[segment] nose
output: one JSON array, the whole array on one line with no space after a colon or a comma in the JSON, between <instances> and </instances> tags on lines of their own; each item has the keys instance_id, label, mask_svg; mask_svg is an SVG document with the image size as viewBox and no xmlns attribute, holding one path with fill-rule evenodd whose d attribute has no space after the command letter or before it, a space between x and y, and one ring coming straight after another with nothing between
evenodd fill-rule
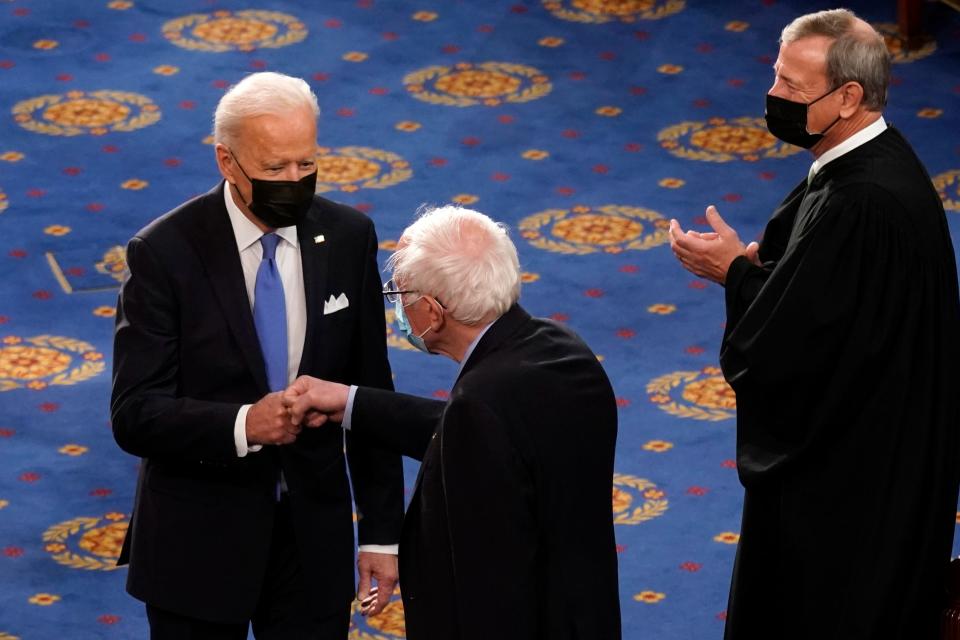
<instances>
[{"instance_id":1,"label":"nose","mask_svg":"<svg viewBox=\"0 0 960 640\"><path fill-rule=\"evenodd\" d=\"M291 163L286 165L282 173L282 179L290 181L297 181L302 177L299 170L299 163Z\"/></svg>"},{"instance_id":2,"label":"nose","mask_svg":"<svg viewBox=\"0 0 960 640\"><path fill-rule=\"evenodd\" d=\"M776 76L773 84L768 91L767 94L779 97L782 97L785 92L785 83L778 78Z\"/></svg>"}]
</instances>

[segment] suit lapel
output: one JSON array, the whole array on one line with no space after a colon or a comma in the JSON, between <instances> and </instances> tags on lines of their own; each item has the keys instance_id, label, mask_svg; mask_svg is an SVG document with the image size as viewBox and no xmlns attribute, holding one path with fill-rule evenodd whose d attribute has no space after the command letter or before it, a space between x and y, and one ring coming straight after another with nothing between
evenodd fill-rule
<instances>
[{"instance_id":1,"label":"suit lapel","mask_svg":"<svg viewBox=\"0 0 960 640\"><path fill-rule=\"evenodd\" d=\"M219 187L207 194L209 201L206 212L200 218L201 231L192 238L212 284L212 289L224 315L226 321L239 346L244 359L264 395L269 391L263 359L251 311L235 237L224 202L223 182Z\"/></svg>"},{"instance_id":2,"label":"suit lapel","mask_svg":"<svg viewBox=\"0 0 960 640\"><path fill-rule=\"evenodd\" d=\"M317 215L317 209L315 205L307 217L297 228L303 272L306 310L306 323L305 340L298 375L314 370L313 363L326 361L326 342L323 338L321 329L323 322L324 296L327 286L329 246L331 241L329 229L326 229Z\"/></svg>"}]
</instances>

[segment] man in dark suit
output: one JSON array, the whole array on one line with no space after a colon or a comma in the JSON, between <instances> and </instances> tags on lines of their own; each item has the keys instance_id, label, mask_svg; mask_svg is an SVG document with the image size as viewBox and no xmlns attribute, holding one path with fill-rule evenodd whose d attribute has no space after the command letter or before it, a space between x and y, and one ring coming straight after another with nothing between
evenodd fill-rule
<instances>
[{"instance_id":1,"label":"man in dark suit","mask_svg":"<svg viewBox=\"0 0 960 640\"><path fill-rule=\"evenodd\" d=\"M557 323L532 317L518 305L520 274L516 250L503 228L478 212L448 207L428 212L405 231L391 260L394 277L384 290L395 306L400 328L419 349L445 355L462 364L448 402L300 377L283 396L294 421L317 427L328 419L342 421L358 441L388 448L422 461L420 475L405 518L400 547L400 575L408 638L412 640L620 639L617 567L610 500L617 424L616 403L609 381L593 353L575 334Z\"/></svg>"},{"instance_id":2,"label":"man in dark suit","mask_svg":"<svg viewBox=\"0 0 960 640\"><path fill-rule=\"evenodd\" d=\"M216 159L224 182L152 222L131 240L126 253L131 274L120 291L114 349L114 381L111 408L115 438L123 450L143 458L131 524L120 559L130 564L127 590L146 604L152 638L245 638L251 621L256 638L346 638L353 595L354 542L348 464L354 490L360 542L360 596L366 596L375 577L383 594L370 607L374 613L386 604L396 578L396 550L402 515L402 473L400 457L346 437L340 429L301 432L280 403L280 393L299 372L388 390L392 387L386 347L375 232L371 221L357 211L314 195L317 101L305 81L271 72L250 75L223 96L215 116Z\"/></svg>"}]
</instances>

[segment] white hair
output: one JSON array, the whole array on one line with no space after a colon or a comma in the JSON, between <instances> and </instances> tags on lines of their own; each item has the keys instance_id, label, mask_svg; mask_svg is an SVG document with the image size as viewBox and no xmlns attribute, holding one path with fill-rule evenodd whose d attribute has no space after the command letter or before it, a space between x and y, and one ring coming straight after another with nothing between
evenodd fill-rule
<instances>
[{"instance_id":1,"label":"white hair","mask_svg":"<svg viewBox=\"0 0 960 640\"><path fill-rule=\"evenodd\" d=\"M403 232L399 249L392 254L387 265L403 288L435 297L456 320L468 325L490 322L503 314L518 300L520 293L520 269L517 251L505 227L482 213L452 205L423 211L418 219Z\"/></svg>"},{"instance_id":2,"label":"white hair","mask_svg":"<svg viewBox=\"0 0 960 640\"><path fill-rule=\"evenodd\" d=\"M259 72L248 75L228 90L218 103L214 116L214 141L229 146L236 141L240 126L244 119L264 115L284 115L299 109L308 109L317 117L320 112L316 96L304 80L275 72Z\"/></svg>"}]
</instances>

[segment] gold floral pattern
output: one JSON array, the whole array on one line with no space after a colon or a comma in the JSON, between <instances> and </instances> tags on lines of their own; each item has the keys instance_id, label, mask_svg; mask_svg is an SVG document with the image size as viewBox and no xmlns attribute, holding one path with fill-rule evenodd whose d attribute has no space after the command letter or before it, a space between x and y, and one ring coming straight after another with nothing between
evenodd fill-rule
<instances>
[{"instance_id":1,"label":"gold floral pattern","mask_svg":"<svg viewBox=\"0 0 960 640\"><path fill-rule=\"evenodd\" d=\"M708 366L699 371L680 371L661 376L650 381L647 386L648 399L662 410L672 415L706 421L718 421L731 418L735 415L736 403L734 392L725 381L719 368L712 366ZM679 388L681 400L676 399L672 394Z\"/></svg>"},{"instance_id":2,"label":"gold floral pattern","mask_svg":"<svg viewBox=\"0 0 960 640\"><path fill-rule=\"evenodd\" d=\"M28 603L40 606L49 606L61 600L61 596L55 594L39 593L32 596L28 599Z\"/></svg>"},{"instance_id":3,"label":"gold floral pattern","mask_svg":"<svg viewBox=\"0 0 960 640\"><path fill-rule=\"evenodd\" d=\"M952 170L938 175L933 178L933 183L943 202L944 209L950 211L960 211L960 170Z\"/></svg>"},{"instance_id":4,"label":"gold floral pattern","mask_svg":"<svg viewBox=\"0 0 960 640\"><path fill-rule=\"evenodd\" d=\"M14 120L22 127L31 131L48 135L71 136L86 134L103 135L109 132L128 132L154 124L162 118L159 108L149 97L134 93L106 90L87 92L75 90L64 94L52 94L40 96L19 102L12 109Z\"/></svg>"},{"instance_id":5,"label":"gold floral pattern","mask_svg":"<svg viewBox=\"0 0 960 640\"><path fill-rule=\"evenodd\" d=\"M192 14L169 21L163 25L163 35L172 44L186 49L209 52L242 51L252 51L256 49L284 47L305 40L309 30L298 18L280 12L256 10L231 11L221 10L208 14Z\"/></svg>"},{"instance_id":6,"label":"gold floral pattern","mask_svg":"<svg viewBox=\"0 0 960 640\"><path fill-rule=\"evenodd\" d=\"M106 369L102 355L89 343L65 337L44 335L26 339L18 336L6 336L0 349L0 392L24 387L40 391L50 385L72 385L93 377ZM77 366L72 366L75 356L79 356Z\"/></svg>"},{"instance_id":7,"label":"gold floral pattern","mask_svg":"<svg viewBox=\"0 0 960 640\"><path fill-rule=\"evenodd\" d=\"M110 276L118 282L122 282L125 278L127 273L126 250L123 246L116 245L107 250L104 254L102 260L95 263L95 268L99 273ZM115 308L111 307L101 307L93 312L98 315L104 315L105 310L111 318L115 313Z\"/></svg>"},{"instance_id":8,"label":"gold floral pattern","mask_svg":"<svg viewBox=\"0 0 960 640\"><path fill-rule=\"evenodd\" d=\"M403 604L401 600L397 599L389 602L381 612L377 615L368 619L367 624L372 628L388 635L403 638L406 634Z\"/></svg>"},{"instance_id":9,"label":"gold floral pattern","mask_svg":"<svg viewBox=\"0 0 960 640\"><path fill-rule=\"evenodd\" d=\"M769 133L763 118L742 117L732 119L712 118L706 122L683 122L660 131L658 135L660 146L676 156L687 159L714 162L729 162L737 159L755 163L759 159L782 158L801 152L802 148L779 141Z\"/></svg>"},{"instance_id":10,"label":"gold floral pattern","mask_svg":"<svg viewBox=\"0 0 960 640\"><path fill-rule=\"evenodd\" d=\"M615 473L613 480L613 501L614 523L624 525L635 525L663 515L668 508L669 504L664 492L651 481L641 478L624 474ZM618 511L618 507L626 504L626 508ZM627 496L618 495L618 491ZM639 506L632 507L637 502Z\"/></svg>"},{"instance_id":11,"label":"gold floral pattern","mask_svg":"<svg viewBox=\"0 0 960 640\"><path fill-rule=\"evenodd\" d=\"M666 596L664 593L646 590L632 596L635 601L643 602L649 604L655 604L663 600Z\"/></svg>"},{"instance_id":12,"label":"gold floral pattern","mask_svg":"<svg viewBox=\"0 0 960 640\"><path fill-rule=\"evenodd\" d=\"M714 536L713 540L725 544L736 544L739 542L740 536L738 533L728 532L724 532Z\"/></svg>"},{"instance_id":13,"label":"gold floral pattern","mask_svg":"<svg viewBox=\"0 0 960 640\"><path fill-rule=\"evenodd\" d=\"M398 154L378 149L352 146L333 149L323 147L318 150L317 160L318 174L316 192L321 193L336 190L347 192L353 192L362 188L382 189L410 179L413 173L408 162Z\"/></svg>"},{"instance_id":14,"label":"gold floral pattern","mask_svg":"<svg viewBox=\"0 0 960 640\"><path fill-rule=\"evenodd\" d=\"M522 236L534 247L558 253L584 255L601 251L615 254L627 250L645 250L668 242L669 221L657 212L641 208L618 205L607 205L595 208L583 205L578 205L569 210L555 209L539 212L521 220L518 226Z\"/></svg>"},{"instance_id":15,"label":"gold floral pattern","mask_svg":"<svg viewBox=\"0 0 960 640\"><path fill-rule=\"evenodd\" d=\"M116 563L129 522L125 514L112 512L100 517L80 517L56 524L45 531L42 538L46 544L45 548L51 555L52 559L60 564L77 569L111 571L117 569Z\"/></svg>"},{"instance_id":16,"label":"gold floral pattern","mask_svg":"<svg viewBox=\"0 0 960 640\"><path fill-rule=\"evenodd\" d=\"M535 68L518 64L500 62L468 63L464 62L451 66L436 65L413 72L404 77L403 82L410 94L422 101L448 106L466 107L477 105L497 106L503 103L517 103L531 101L547 95L553 88L548 77Z\"/></svg>"},{"instance_id":17,"label":"gold floral pattern","mask_svg":"<svg viewBox=\"0 0 960 640\"><path fill-rule=\"evenodd\" d=\"M640 20L653 20L660 19L679 12L685 8L686 0L542 0L544 7L554 16L565 20L583 23L600 24L618 20L627 24Z\"/></svg>"}]
</instances>

